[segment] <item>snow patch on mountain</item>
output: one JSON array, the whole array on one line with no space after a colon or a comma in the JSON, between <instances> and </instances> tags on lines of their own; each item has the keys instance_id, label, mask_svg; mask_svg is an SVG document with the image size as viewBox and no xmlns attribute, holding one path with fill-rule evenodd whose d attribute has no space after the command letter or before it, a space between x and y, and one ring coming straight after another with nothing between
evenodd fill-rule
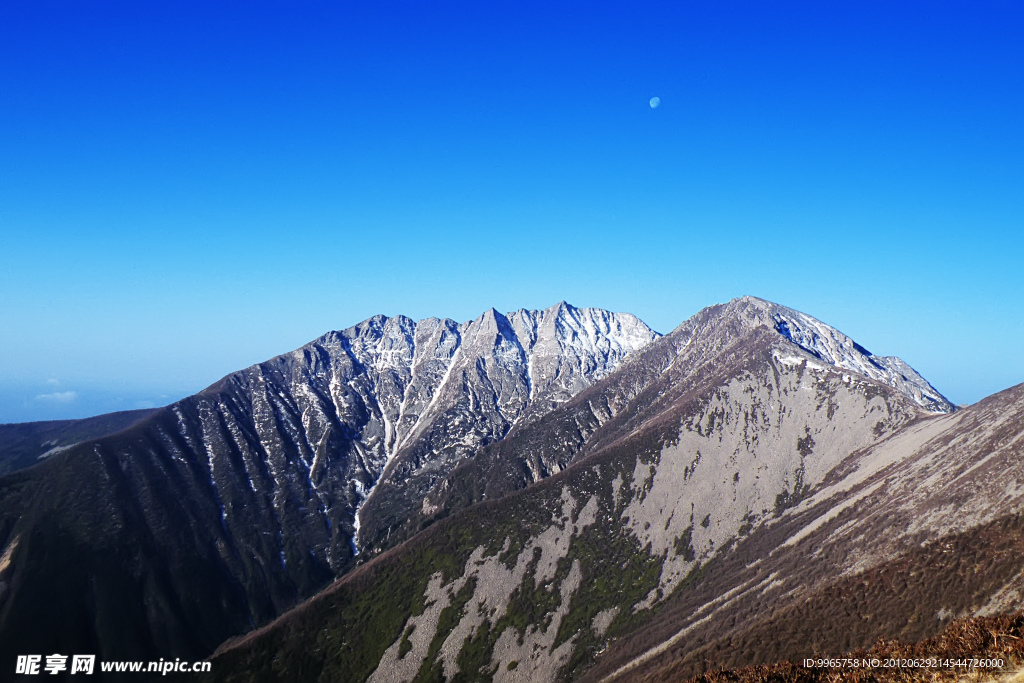
<instances>
[{"instance_id":1,"label":"snow patch on mountain","mask_svg":"<svg viewBox=\"0 0 1024 683\"><path fill-rule=\"evenodd\" d=\"M780 305L746 296L745 301L754 302L765 308L777 332L788 340L829 365L851 371L896 389L930 412L942 413L953 412L956 407L909 365L897 357L875 355L838 330L808 315Z\"/></svg>"},{"instance_id":2,"label":"snow patch on mountain","mask_svg":"<svg viewBox=\"0 0 1024 683\"><path fill-rule=\"evenodd\" d=\"M475 319L460 324L448 319L429 318L418 322L403 316L377 316L344 331L330 333L310 345L333 349L339 346L354 360L355 372L345 378L347 387L361 397L373 416L357 437L368 453L365 485L356 491L354 547L358 548L365 504L386 480L408 492L410 476L429 482L484 445L504 437L513 426L539 417L615 370L626 357L662 336L632 315L590 308L577 308L563 302L544 310L518 310L504 315L492 308Z\"/></svg>"}]
</instances>

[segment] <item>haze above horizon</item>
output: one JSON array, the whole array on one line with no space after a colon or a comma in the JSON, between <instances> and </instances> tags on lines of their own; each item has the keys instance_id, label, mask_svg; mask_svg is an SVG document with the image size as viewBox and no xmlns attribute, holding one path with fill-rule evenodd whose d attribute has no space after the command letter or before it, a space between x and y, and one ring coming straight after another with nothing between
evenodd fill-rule
<instances>
[{"instance_id":1,"label":"haze above horizon","mask_svg":"<svg viewBox=\"0 0 1024 683\"><path fill-rule=\"evenodd\" d=\"M0 9L0 422L65 418L167 403L201 389L232 372L379 313L473 319L486 309L545 308L560 300L635 314L663 334L705 306L750 294L800 310L844 332L876 354L901 356L955 403L970 403L1023 380L1024 278L1019 262L1024 245L1024 8L1016 3L680 3L636 4L446 3L106 3L101 6L41 0Z\"/></svg>"}]
</instances>

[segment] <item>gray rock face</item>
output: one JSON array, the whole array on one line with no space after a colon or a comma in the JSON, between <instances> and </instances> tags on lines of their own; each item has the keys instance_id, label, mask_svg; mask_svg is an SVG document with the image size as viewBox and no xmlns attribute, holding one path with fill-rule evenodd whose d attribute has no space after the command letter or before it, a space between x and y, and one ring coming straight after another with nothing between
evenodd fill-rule
<instances>
[{"instance_id":1,"label":"gray rock face","mask_svg":"<svg viewBox=\"0 0 1024 683\"><path fill-rule=\"evenodd\" d=\"M380 425L369 422L363 431L383 429L383 442L364 443L367 452L373 452L373 465L357 475L369 492L360 507L357 546L376 549L394 542L396 529L403 537L415 529L407 526L414 513L430 507L425 499L437 481L479 448L502 439L513 426L529 424L615 369L629 354L648 345L659 336L634 316L593 309L577 309L563 303L542 311L519 310L505 317L492 309L479 318L459 326L449 321L426 320L414 325L405 320L404 342L394 342L401 349L388 356L389 382L376 384ZM367 352L372 345L361 335L351 344L354 355L367 365L384 355ZM394 341L400 335L385 330L383 338Z\"/></svg>"},{"instance_id":2,"label":"gray rock face","mask_svg":"<svg viewBox=\"0 0 1024 683\"><path fill-rule=\"evenodd\" d=\"M797 504L756 530L729 556L722 557L704 581L662 614L644 639L637 638L590 676L589 680L673 680L685 678L711 661L732 667L801 657L810 651L840 653L896 637L912 642L938 633L954 617L984 616L1024 609L1020 550L1024 542L1024 385L1017 385L949 415L928 415L854 453L837 466Z\"/></svg>"},{"instance_id":3,"label":"gray rock face","mask_svg":"<svg viewBox=\"0 0 1024 683\"><path fill-rule=\"evenodd\" d=\"M232 375L198 397L197 417L203 425L203 441L208 443L223 424L233 433L256 430L251 439L231 439L243 457L247 479L264 469L269 476L262 489L282 491L281 504L292 501L323 521L311 548L337 572L367 543L386 546L391 529L420 509L432 484L478 448L502 438L515 423L537 417L612 371L629 354L660 336L634 316L595 309L576 309L564 303L542 311L519 310L506 317L493 309L467 323L431 318L417 322L403 316L376 316L344 331L330 333L295 351ZM233 418L225 416L222 404L226 393L245 408ZM214 450L219 454L229 450L227 439ZM171 409L177 413L188 409L178 404Z\"/></svg>"},{"instance_id":4,"label":"gray rock face","mask_svg":"<svg viewBox=\"0 0 1024 683\"><path fill-rule=\"evenodd\" d=\"M954 406L911 367L899 358L873 355L844 334L805 314L774 303L756 300L774 324L777 331L791 341L823 361L837 368L852 371L896 389L930 412L941 413L953 412ZM744 299L755 301L750 296Z\"/></svg>"}]
</instances>

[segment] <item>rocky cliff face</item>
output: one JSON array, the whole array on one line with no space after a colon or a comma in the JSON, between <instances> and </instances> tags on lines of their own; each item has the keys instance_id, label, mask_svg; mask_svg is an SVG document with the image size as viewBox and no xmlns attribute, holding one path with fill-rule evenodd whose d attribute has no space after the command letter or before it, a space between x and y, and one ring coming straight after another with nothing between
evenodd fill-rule
<instances>
[{"instance_id":1,"label":"rocky cliff face","mask_svg":"<svg viewBox=\"0 0 1024 683\"><path fill-rule=\"evenodd\" d=\"M402 342L394 332L396 361L387 367L391 379L385 390L379 390L383 441L369 449L375 453L373 464L362 477L367 482L365 504L360 506L358 546L377 551L416 530L407 523L430 504L425 500L438 481L479 448L502 439L514 426L529 424L614 370L629 354L648 345L659 336L633 316L594 309L576 309L563 303L543 311L519 310L505 317L493 310L462 326L424 320L417 326L426 333L409 331ZM359 346L369 362L380 362L366 351L368 345Z\"/></svg>"},{"instance_id":2,"label":"rocky cliff face","mask_svg":"<svg viewBox=\"0 0 1024 683\"><path fill-rule=\"evenodd\" d=\"M710 638L770 601L798 594L803 565L785 551L850 506L849 497L829 498L829 488L867 454L904 435L958 418L947 401L901 361L874 357L843 334L807 316L759 299L744 298L702 311L668 335L630 357L613 374L538 418L514 427L504 439L475 453L443 479L426 498L435 523L405 544L381 556L295 612L221 651L219 670L269 679L299 669L320 680L431 680L435 678L552 681L638 671L693 637ZM811 500L822 504L809 520ZM321 650L306 647L315 634Z\"/></svg>"},{"instance_id":3,"label":"rocky cliff face","mask_svg":"<svg viewBox=\"0 0 1024 683\"><path fill-rule=\"evenodd\" d=\"M514 424L527 424L607 374L658 335L633 316L562 304L543 311L520 311L504 316L493 310L470 322L377 316L347 330L332 332L293 352L233 374L200 393L158 411L125 432L75 445L36 468L0 480L0 638L5 651L90 651L112 659L204 655L225 638L268 619L352 567L360 549L385 547L402 521L420 508L433 483L481 446L502 438Z\"/></svg>"}]
</instances>

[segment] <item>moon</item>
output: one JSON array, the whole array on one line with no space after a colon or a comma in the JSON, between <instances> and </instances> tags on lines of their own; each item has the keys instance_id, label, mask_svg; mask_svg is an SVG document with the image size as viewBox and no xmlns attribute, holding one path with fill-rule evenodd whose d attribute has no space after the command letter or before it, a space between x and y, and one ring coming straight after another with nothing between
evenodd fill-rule
<instances>
[{"instance_id":1,"label":"moon","mask_svg":"<svg viewBox=\"0 0 1024 683\"><path fill-rule=\"evenodd\" d=\"M660 104L661 101L659 97L652 97L650 100L650 107L653 109L657 108Z\"/></svg>"}]
</instances>

